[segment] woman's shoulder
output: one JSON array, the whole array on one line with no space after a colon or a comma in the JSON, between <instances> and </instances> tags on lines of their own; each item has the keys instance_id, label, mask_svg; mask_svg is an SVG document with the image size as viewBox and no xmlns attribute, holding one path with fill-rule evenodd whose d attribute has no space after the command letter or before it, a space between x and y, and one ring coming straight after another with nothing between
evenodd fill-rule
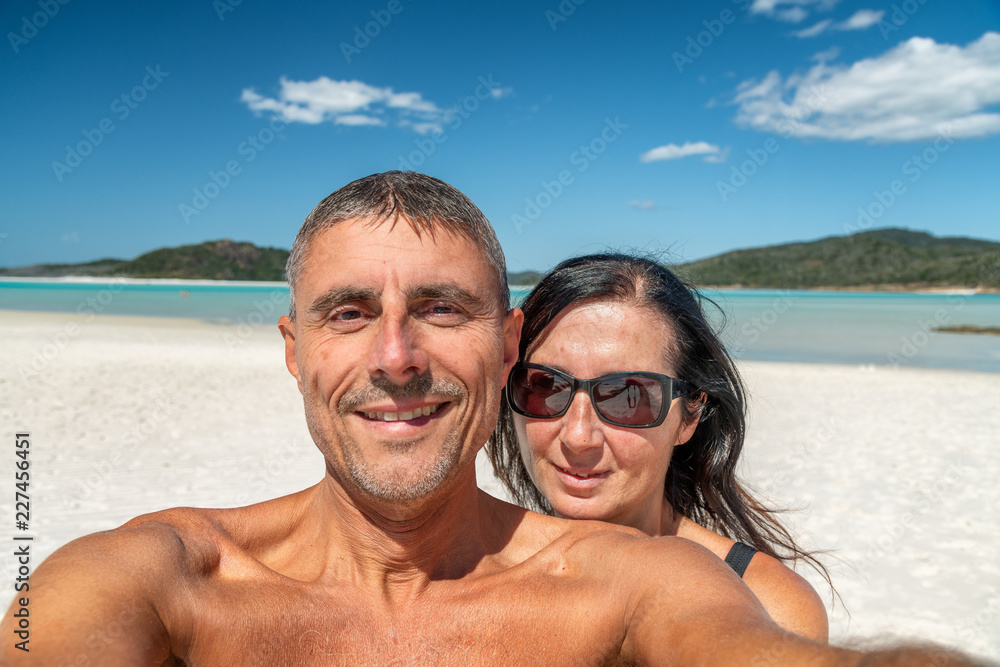
<instances>
[{"instance_id":1,"label":"woman's shoulder","mask_svg":"<svg viewBox=\"0 0 1000 667\"><path fill-rule=\"evenodd\" d=\"M828 619L825 605L815 590L805 578L774 557L758 552L752 559L743 576L744 580L768 611L774 621L782 627L812 639L825 642L828 638Z\"/></svg>"},{"instance_id":2,"label":"woman's shoulder","mask_svg":"<svg viewBox=\"0 0 1000 667\"><path fill-rule=\"evenodd\" d=\"M826 642L828 635L828 621L825 604L807 580L778 559L758 551L753 556L743 574L743 580L763 605L775 622L783 628L812 639ZM676 535L693 541L708 549L723 560L727 557L735 542L691 521L683 520Z\"/></svg>"}]
</instances>

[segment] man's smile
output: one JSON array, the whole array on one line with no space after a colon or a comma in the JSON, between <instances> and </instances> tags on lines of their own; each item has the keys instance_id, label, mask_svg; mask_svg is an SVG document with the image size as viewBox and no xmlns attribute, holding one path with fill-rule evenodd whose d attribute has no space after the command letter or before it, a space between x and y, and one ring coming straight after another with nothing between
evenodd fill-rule
<instances>
[{"instance_id":1,"label":"man's smile","mask_svg":"<svg viewBox=\"0 0 1000 667\"><path fill-rule=\"evenodd\" d=\"M415 437L423 433L450 412L453 401L433 402L422 401L408 404L394 405L390 403L379 405L366 405L351 413L361 420L362 426L376 434L394 439Z\"/></svg>"},{"instance_id":2,"label":"man's smile","mask_svg":"<svg viewBox=\"0 0 1000 667\"><path fill-rule=\"evenodd\" d=\"M356 412L369 420L376 421L392 422L397 421L413 421L436 414L442 407L447 405L447 402L443 402L401 409L395 406L377 407L370 407L363 410L359 410Z\"/></svg>"}]
</instances>

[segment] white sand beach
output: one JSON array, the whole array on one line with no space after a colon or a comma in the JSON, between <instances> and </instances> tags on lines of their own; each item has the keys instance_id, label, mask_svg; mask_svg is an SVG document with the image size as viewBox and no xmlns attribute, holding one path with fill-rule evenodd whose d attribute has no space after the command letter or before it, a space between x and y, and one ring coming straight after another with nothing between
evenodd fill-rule
<instances>
[{"instance_id":1,"label":"white sand beach","mask_svg":"<svg viewBox=\"0 0 1000 667\"><path fill-rule=\"evenodd\" d=\"M829 588L809 569L802 570L828 600L833 641L840 643L907 637L940 642L985 657L1000 658L1000 560L995 551L1000 527L1000 374L774 363L743 364L752 399L751 420L745 459L744 476L777 505L801 509L786 516L808 547L831 550L825 561L843 602L830 600ZM86 533L113 528L138 514L172 506L237 506L292 492L317 482L323 474L322 459L308 435L296 386L284 367L282 343L275 327L223 326L180 320L3 311L0 317L0 415L5 442L0 467L9 487L0 494L0 524L9 538L14 535L14 431L30 430L32 567L65 542ZM9 549L3 549L0 602L5 608L12 596L16 565ZM481 456L480 486L502 496Z\"/></svg>"}]
</instances>

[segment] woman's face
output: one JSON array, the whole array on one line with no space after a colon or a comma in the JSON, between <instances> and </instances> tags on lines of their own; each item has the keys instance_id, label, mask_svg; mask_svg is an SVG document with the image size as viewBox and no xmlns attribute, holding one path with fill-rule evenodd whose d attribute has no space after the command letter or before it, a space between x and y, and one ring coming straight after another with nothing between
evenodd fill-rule
<instances>
[{"instance_id":1,"label":"woman's face","mask_svg":"<svg viewBox=\"0 0 1000 667\"><path fill-rule=\"evenodd\" d=\"M576 392L566 413L557 419L532 419L513 414L523 460L531 477L558 515L576 519L594 519L629 525L651 534L659 531L666 472L674 447L690 439L698 420L685 421L685 409L676 398L663 424L653 428L637 429L607 424L599 419L586 392ZM575 304L561 312L528 349L525 361L549 366L582 380L619 372L646 371L677 377L666 353L673 335L671 327L651 310L621 303L600 301Z\"/></svg>"}]
</instances>

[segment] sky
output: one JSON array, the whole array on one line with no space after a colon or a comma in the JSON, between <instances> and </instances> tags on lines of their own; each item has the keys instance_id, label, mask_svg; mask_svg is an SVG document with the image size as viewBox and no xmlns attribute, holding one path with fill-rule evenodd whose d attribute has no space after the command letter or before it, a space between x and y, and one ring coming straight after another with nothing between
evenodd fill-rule
<instances>
[{"instance_id":1,"label":"sky","mask_svg":"<svg viewBox=\"0 0 1000 667\"><path fill-rule=\"evenodd\" d=\"M548 0L481 3L410 0L278 3L250 0L127 3L72 0L11 1L0 6L0 91L0 267L134 257L152 249L226 238L287 249L306 214L326 195L356 178L391 169L417 169L454 185L476 202L496 228L512 271L543 270L568 257L612 248L662 253L667 261L689 261L732 250L893 227L1000 240L998 161L1000 154L1000 1L727 0L611 3L606 0Z\"/></svg>"}]
</instances>

